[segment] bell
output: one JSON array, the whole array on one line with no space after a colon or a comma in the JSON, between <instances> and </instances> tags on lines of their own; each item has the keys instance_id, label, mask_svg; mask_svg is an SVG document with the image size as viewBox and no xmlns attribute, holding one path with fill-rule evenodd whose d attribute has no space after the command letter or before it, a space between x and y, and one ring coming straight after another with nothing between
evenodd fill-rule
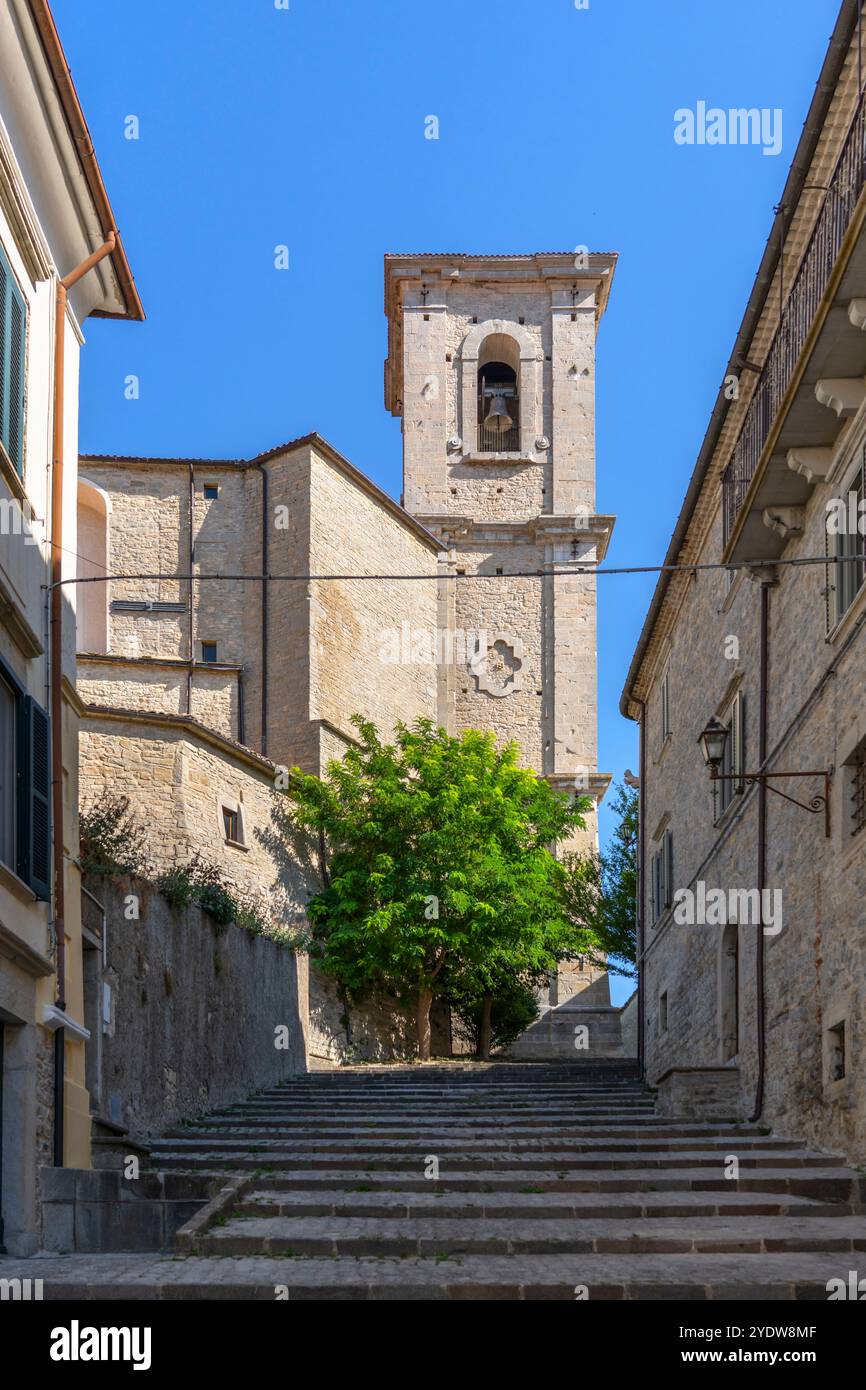
<instances>
[{"instance_id":1,"label":"bell","mask_svg":"<svg viewBox=\"0 0 866 1390\"><path fill-rule=\"evenodd\" d=\"M484 428L492 433L502 434L511 429L513 421L507 410L504 396L494 396L489 411L484 421Z\"/></svg>"}]
</instances>

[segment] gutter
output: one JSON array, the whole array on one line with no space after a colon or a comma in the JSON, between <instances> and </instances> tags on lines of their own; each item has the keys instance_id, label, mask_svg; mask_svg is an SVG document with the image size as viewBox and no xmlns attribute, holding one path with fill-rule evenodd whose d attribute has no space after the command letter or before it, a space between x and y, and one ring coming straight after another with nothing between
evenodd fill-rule
<instances>
[{"instance_id":1,"label":"gutter","mask_svg":"<svg viewBox=\"0 0 866 1390\"><path fill-rule=\"evenodd\" d=\"M674 565L686 539L698 499L704 487L730 404L724 393L724 377L741 372L741 359L745 356L762 313L780 260L779 240L775 220L752 289L744 316L734 344L698 458L664 561L665 565ZM843 0L800 139L779 204L791 208L799 201L851 41L857 25L858 0ZM629 669L619 706L623 717L633 719L630 708L636 702L632 692L640 674L641 667L672 577L669 571L660 575Z\"/></svg>"},{"instance_id":2,"label":"gutter","mask_svg":"<svg viewBox=\"0 0 866 1390\"><path fill-rule=\"evenodd\" d=\"M114 238L111 250L112 265L126 305L126 314L119 314L104 310L92 310L93 317L124 318L143 322L145 315L126 255L116 229L116 223L98 163L89 129L79 100L59 35L47 0L27 0L64 114L105 239Z\"/></svg>"}]
</instances>

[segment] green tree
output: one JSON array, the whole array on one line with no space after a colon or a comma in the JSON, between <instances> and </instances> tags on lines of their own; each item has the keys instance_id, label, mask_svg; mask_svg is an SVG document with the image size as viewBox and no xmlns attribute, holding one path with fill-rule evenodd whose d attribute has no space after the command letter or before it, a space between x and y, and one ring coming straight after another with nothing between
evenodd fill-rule
<instances>
[{"instance_id":1,"label":"green tree","mask_svg":"<svg viewBox=\"0 0 866 1390\"><path fill-rule=\"evenodd\" d=\"M573 804L532 771L519 766L516 744L498 748L493 734L469 730L454 738L425 719L396 727L394 744L383 743L373 723L354 717L360 744L330 763L323 779L293 770L287 790L295 822L321 844L322 887L308 903L309 931L299 944L352 997L385 985L414 1001L420 1059L430 1056L430 1009L434 992L450 978L483 994L495 992L497 980L550 969L571 950L577 936L564 911L564 871L550 850L581 823L582 804Z\"/></svg>"},{"instance_id":2,"label":"green tree","mask_svg":"<svg viewBox=\"0 0 866 1390\"><path fill-rule=\"evenodd\" d=\"M580 952L596 964L627 977L635 977L637 929L636 918L636 897L639 796L637 790L621 785L617 786L612 808L620 819L607 849L604 853L572 854L565 857L565 893L568 915L574 928L584 936L584 944Z\"/></svg>"},{"instance_id":3,"label":"green tree","mask_svg":"<svg viewBox=\"0 0 866 1390\"><path fill-rule=\"evenodd\" d=\"M540 1011L535 992L529 983L513 978L498 987L496 995L491 997L489 1012L485 1018L484 1002L473 992L465 996L456 991L449 993L454 1031L464 1041L470 1043L479 1059L489 1055L489 1050L506 1047L537 1020Z\"/></svg>"}]
</instances>

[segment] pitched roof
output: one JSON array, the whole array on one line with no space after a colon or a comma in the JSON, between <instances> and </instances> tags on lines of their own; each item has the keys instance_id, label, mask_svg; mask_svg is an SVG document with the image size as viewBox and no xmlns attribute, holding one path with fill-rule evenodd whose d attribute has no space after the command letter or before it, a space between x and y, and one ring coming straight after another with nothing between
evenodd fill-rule
<instances>
[{"instance_id":1,"label":"pitched roof","mask_svg":"<svg viewBox=\"0 0 866 1390\"><path fill-rule=\"evenodd\" d=\"M115 218L96 157L92 140L48 0L27 0L56 87L70 135L76 149L84 177L105 238L114 230L117 236L115 247L110 259L126 306L124 313L116 314L108 310L94 310L94 316L143 320L145 315L120 236L117 231Z\"/></svg>"}]
</instances>

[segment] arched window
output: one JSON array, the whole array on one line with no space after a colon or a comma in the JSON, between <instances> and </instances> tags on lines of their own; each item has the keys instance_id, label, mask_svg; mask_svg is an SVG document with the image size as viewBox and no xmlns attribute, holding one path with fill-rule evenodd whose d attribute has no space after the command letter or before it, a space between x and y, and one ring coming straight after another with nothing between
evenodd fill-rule
<instances>
[{"instance_id":1,"label":"arched window","mask_svg":"<svg viewBox=\"0 0 866 1390\"><path fill-rule=\"evenodd\" d=\"M519 355L518 344L503 334L492 334L485 340L479 357L478 378L478 448L480 452L520 452L520 414Z\"/></svg>"},{"instance_id":2,"label":"arched window","mask_svg":"<svg viewBox=\"0 0 866 1390\"><path fill-rule=\"evenodd\" d=\"M108 571L108 525L109 499L102 490L81 477L78 484L77 541L77 574L79 578L104 577ZM77 650L84 653L103 654L108 653L108 583L91 583L76 586Z\"/></svg>"}]
</instances>

